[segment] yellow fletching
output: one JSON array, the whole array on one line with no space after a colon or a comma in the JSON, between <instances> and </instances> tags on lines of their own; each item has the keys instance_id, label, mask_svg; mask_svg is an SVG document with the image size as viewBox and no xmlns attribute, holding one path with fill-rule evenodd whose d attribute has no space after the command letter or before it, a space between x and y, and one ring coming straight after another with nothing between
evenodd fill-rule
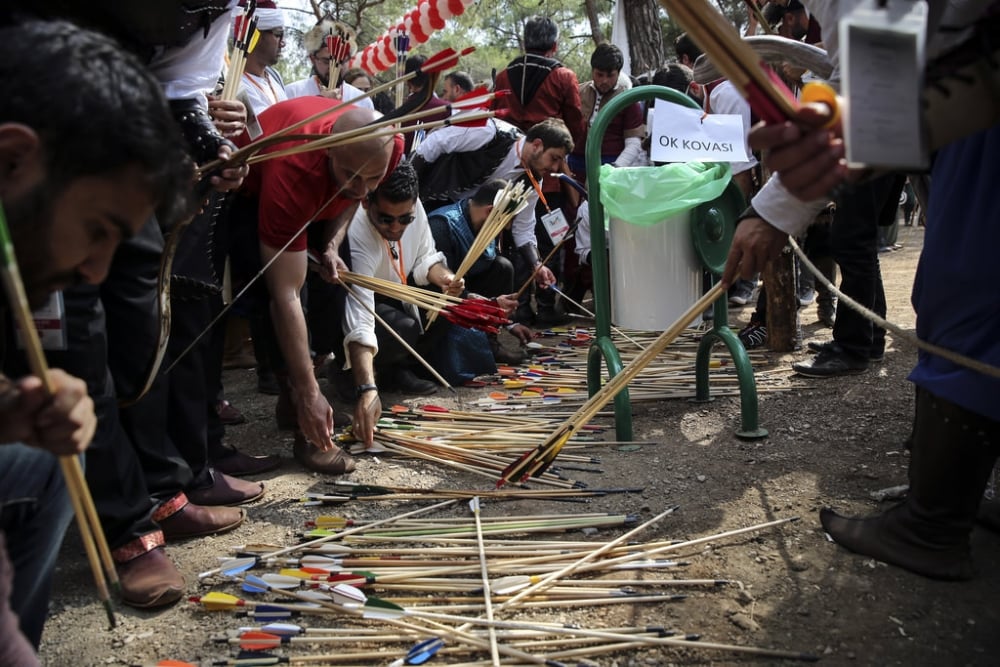
<instances>
[{"instance_id":1,"label":"yellow fletching","mask_svg":"<svg viewBox=\"0 0 1000 667\"><path fill-rule=\"evenodd\" d=\"M229 594L213 591L201 597L200 603L208 610L212 611L227 610L235 606L240 602L239 598Z\"/></svg>"}]
</instances>

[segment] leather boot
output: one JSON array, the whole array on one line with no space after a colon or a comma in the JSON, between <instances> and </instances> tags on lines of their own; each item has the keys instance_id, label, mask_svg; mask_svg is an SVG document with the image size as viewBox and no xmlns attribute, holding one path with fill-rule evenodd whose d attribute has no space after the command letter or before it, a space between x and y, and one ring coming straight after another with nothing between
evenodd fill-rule
<instances>
[{"instance_id":1,"label":"leather boot","mask_svg":"<svg viewBox=\"0 0 1000 667\"><path fill-rule=\"evenodd\" d=\"M177 602L183 595L185 584L184 578L163 551L164 537L160 530L137 538L112 552L121 586L122 602L129 606L145 609L163 607Z\"/></svg>"},{"instance_id":2,"label":"leather boot","mask_svg":"<svg viewBox=\"0 0 1000 667\"><path fill-rule=\"evenodd\" d=\"M275 407L275 417L277 424L279 430L295 430L298 426L297 414L292 396L292 391L291 386L287 372L283 371L276 371L275 376L278 388L278 398Z\"/></svg>"},{"instance_id":3,"label":"leather boot","mask_svg":"<svg viewBox=\"0 0 1000 667\"><path fill-rule=\"evenodd\" d=\"M355 471L355 460L335 443L331 450L323 451L309 443L300 432L296 432L293 445L293 455L296 460L307 469L325 474L336 475L346 474Z\"/></svg>"},{"instance_id":4,"label":"leather boot","mask_svg":"<svg viewBox=\"0 0 1000 667\"><path fill-rule=\"evenodd\" d=\"M242 524L246 516L245 510L228 507L212 507L192 504L184 493L179 494L158 507L152 517L161 528L165 540L173 541L221 533L230 531Z\"/></svg>"},{"instance_id":5,"label":"leather boot","mask_svg":"<svg viewBox=\"0 0 1000 667\"><path fill-rule=\"evenodd\" d=\"M973 413L924 391L918 393L912 454L909 469L910 485L907 500L879 516L866 519L847 519L828 509L823 509L820 516L823 527L835 541L848 549L934 579L965 580L974 576L969 540L985 487L1000 450L1000 423Z\"/></svg>"}]
</instances>

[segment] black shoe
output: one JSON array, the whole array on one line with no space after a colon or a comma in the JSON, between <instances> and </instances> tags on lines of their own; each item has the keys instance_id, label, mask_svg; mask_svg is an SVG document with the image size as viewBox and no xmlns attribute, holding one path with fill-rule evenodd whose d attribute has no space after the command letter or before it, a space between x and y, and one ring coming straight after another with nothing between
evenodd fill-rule
<instances>
[{"instance_id":1,"label":"black shoe","mask_svg":"<svg viewBox=\"0 0 1000 667\"><path fill-rule=\"evenodd\" d=\"M765 325L758 323L751 322L738 333L738 337L746 350L756 349L767 344L767 329Z\"/></svg>"},{"instance_id":2,"label":"black shoe","mask_svg":"<svg viewBox=\"0 0 1000 667\"><path fill-rule=\"evenodd\" d=\"M269 395L278 395L280 391L277 380L273 372L269 371L258 371L257 388L258 393Z\"/></svg>"},{"instance_id":3,"label":"black shoe","mask_svg":"<svg viewBox=\"0 0 1000 667\"><path fill-rule=\"evenodd\" d=\"M837 343L827 343L812 360L793 364L792 367L795 372L806 377L823 378L857 374L864 372L869 366L869 361L844 352Z\"/></svg>"},{"instance_id":4,"label":"black shoe","mask_svg":"<svg viewBox=\"0 0 1000 667\"><path fill-rule=\"evenodd\" d=\"M831 348L835 343L832 341L823 342L823 343L812 341L807 344L807 348L811 351L818 353ZM869 351L869 356L868 358L870 362L880 362L884 360L884 348L874 349L874 348Z\"/></svg>"},{"instance_id":5,"label":"black shoe","mask_svg":"<svg viewBox=\"0 0 1000 667\"><path fill-rule=\"evenodd\" d=\"M394 377L393 388L400 393L404 394L424 396L437 393L437 385L433 382L426 380L420 378L407 368L401 368L395 372Z\"/></svg>"}]
</instances>

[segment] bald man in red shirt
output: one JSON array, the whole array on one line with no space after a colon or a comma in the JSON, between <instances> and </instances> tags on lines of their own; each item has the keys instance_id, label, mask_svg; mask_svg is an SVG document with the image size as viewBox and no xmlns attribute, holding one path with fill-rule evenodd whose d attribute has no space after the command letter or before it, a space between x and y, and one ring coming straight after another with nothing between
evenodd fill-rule
<instances>
[{"instance_id":1,"label":"bald man in red shirt","mask_svg":"<svg viewBox=\"0 0 1000 667\"><path fill-rule=\"evenodd\" d=\"M386 173L394 168L402 155L402 137L395 135L272 159L253 166L241 192L256 203L260 263L268 267L264 275L268 296L268 308L275 338L271 351L277 369L286 368L288 382L280 382L285 400L292 400L298 425L294 453L297 460L310 469L337 475L354 469L350 457L332 442L333 412L314 375L305 316L300 297L307 273L307 246L321 258L320 274L328 282L335 282L339 270L347 268L338 253L348 225L361 199L377 187ZM258 117L265 137L340 102L316 96L297 98L271 106ZM301 127L294 134L332 134L360 128L376 119L377 112L347 105ZM292 142L269 147L262 154L287 149Z\"/></svg>"}]
</instances>

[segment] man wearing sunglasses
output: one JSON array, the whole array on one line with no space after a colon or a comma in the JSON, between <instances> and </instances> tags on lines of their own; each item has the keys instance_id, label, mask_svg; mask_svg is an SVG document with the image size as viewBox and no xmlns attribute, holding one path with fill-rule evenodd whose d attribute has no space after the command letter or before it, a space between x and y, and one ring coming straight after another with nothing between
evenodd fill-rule
<instances>
[{"instance_id":1,"label":"man wearing sunglasses","mask_svg":"<svg viewBox=\"0 0 1000 667\"><path fill-rule=\"evenodd\" d=\"M258 0L255 14L258 20L257 28L260 35L253 50L248 53L241 86L246 93L254 116L258 115L270 106L287 99L283 81L274 66L279 62L285 42L284 14L272 0ZM241 7L246 3L240 2Z\"/></svg>"},{"instance_id":2,"label":"man wearing sunglasses","mask_svg":"<svg viewBox=\"0 0 1000 667\"><path fill-rule=\"evenodd\" d=\"M433 284L449 295L461 295L465 280L454 281L455 276L445 263L444 255L436 249L425 211L419 199L416 172L408 162L401 162L367 198L355 213L348 232L352 272L405 284L427 285ZM370 290L351 287L351 291L357 298L348 295L343 322L344 342L355 384L354 435L371 448L373 441L374 426L381 413L379 385L407 394L426 395L435 391L434 383L419 378L413 371L414 360L400 341L380 323L376 324L375 313L412 348L423 333L420 315L414 306L373 294Z\"/></svg>"}]
</instances>

